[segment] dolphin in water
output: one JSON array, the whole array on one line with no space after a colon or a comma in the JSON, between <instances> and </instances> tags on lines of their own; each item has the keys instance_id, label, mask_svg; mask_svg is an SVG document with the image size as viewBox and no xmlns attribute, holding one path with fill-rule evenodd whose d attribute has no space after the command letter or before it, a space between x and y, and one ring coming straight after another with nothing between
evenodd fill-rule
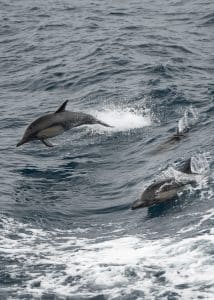
<instances>
[{"instance_id":1,"label":"dolphin in water","mask_svg":"<svg viewBox=\"0 0 214 300\"><path fill-rule=\"evenodd\" d=\"M99 124L106 127L113 127L103 122L88 114L80 112L73 112L65 110L68 100L66 100L54 113L50 113L38 118L29 125L26 130L21 140L15 145L18 147L26 143L34 140L38 140L42 141L45 146L50 147L55 146L46 139L54 137L61 134L66 131L74 127L77 127L83 125Z\"/></svg>"},{"instance_id":2,"label":"dolphin in water","mask_svg":"<svg viewBox=\"0 0 214 300\"><path fill-rule=\"evenodd\" d=\"M168 137L167 140L160 144L156 149L152 150L152 153L155 154L160 153L158 152L166 150L169 148L177 144L182 140L186 139L191 128L195 123L198 117L197 116L198 113L197 110L191 107L187 109L186 109L183 116L178 121L177 128L176 126L176 131L173 135Z\"/></svg>"},{"instance_id":3,"label":"dolphin in water","mask_svg":"<svg viewBox=\"0 0 214 300\"><path fill-rule=\"evenodd\" d=\"M176 131L177 132L173 134L166 142L166 143L170 143L172 144L180 141L187 136L188 129L184 130L186 131L181 131L179 128L179 126L177 126Z\"/></svg>"},{"instance_id":4,"label":"dolphin in water","mask_svg":"<svg viewBox=\"0 0 214 300\"><path fill-rule=\"evenodd\" d=\"M155 155L161 153L170 149L177 144L182 140L186 139L188 136L188 129L185 129L185 131L180 131L179 128L178 126L176 129L176 131L173 135L168 137L167 140L166 140L160 144L154 149L153 149L149 152Z\"/></svg>"},{"instance_id":5,"label":"dolphin in water","mask_svg":"<svg viewBox=\"0 0 214 300\"><path fill-rule=\"evenodd\" d=\"M170 147L178 143L182 140L186 138L187 137L188 129L184 129L186 130L184 131L179 130L179 128L177 125L176 132L165 141L159 145L156 149L152 150L152 154L153 153L155 154L160 152L161 151L166 150Z\"/></svg>"},{"instance_id":6,"label":"dolphin in water","mask_svg":"<svg viewBox=\"0 0 214 300\"><path fill-rule=\"evenodd\" d=\"M147 187L138 200L134 201L131 207L132 210L143 207L148 207L161 203L171 200L177 197L177 193L183 189L187 184L192 184L192 185L196 183L196 180L192 177L189 178L189 179L182 182L179 182L173 177L165 179L152 183L151 185ZM179 171L184 173L185 174L194 174L191 170L191 158L190 158L184 164L183 163Z\"/></svg>"},{"instance_id":7,"label":"dolphin in water","mask_svg":"<svg viewBox=\"0 0 214 300\"><path fill-rule=\"evenodd\" d=\"M186 109L183 116L178 121L177 127L176 129L176 133L174 134L170 137L168 139L165 143L168 144L166 143L172 144L180 141L186 137L190 129L194 124L197 119L197 111L191 107L187 109Z\"/></svg>"},{"instance_id":8,"label":"dolphin in water","mask_svg":"<svg viewBox=\"0 0 214 300\"><path fill-rule=\"evenodd\" d=\"M189 128L186 128L182 130L179 129L179 126L177 126L176 131L176 133L175 133L170 137L168 139L165 143L172 144L179 142L186 137L187 137L187 134L189 130Z\"/></svg>"}]
</instances>

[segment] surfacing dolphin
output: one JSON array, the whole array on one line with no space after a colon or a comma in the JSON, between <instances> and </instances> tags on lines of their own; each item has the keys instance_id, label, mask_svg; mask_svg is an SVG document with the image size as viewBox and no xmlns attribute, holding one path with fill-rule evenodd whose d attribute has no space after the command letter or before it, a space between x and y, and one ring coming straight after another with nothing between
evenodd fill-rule
<instances>
[{"instance_id":1,"label":"surfacing dolphin","mask_svg":"<svg viewBox=\"0 0 214 300\"><path fill-rule=\"evenodd\" d=\"M169 149L180 142L188 137L188 134L191 128L195 123L198 118L198 114L197 110L192 107L190 107L186 109L183 116L178 120L178 125L177 123L176 131L173 135L168 137L167 140L162 143L155 149L151 151L153 154L157 154L168 149L169 147Z\"/></svg>"},{"instance_id":2,"label":"surfacing dolphin","mask_svg":"<svg viewBox=\"0 0 214 300\"><path fill-rule=\"evenodd\" d=\"M184 129L186 130L184 131L179 130L179 128L177 125L176 131L172 136L168 137L168 139L159 145L156 149L152 150L152 153L155 154L160 153L158 152L164 151L178 143L182 140L186 138L187 138L188 129Z\"/></svg>"},{"instance_id":3,"label":"surfacing dolphin","mask_svg":"<svg viewBox=\"0 0 214 300\"><path fill-rule=\"evenodd\" d=\"M134 201L131 207L132 210L143 207L148 207L161 203L171 200L177 197L177 193L183 189L187 184L192 184L192 185L196 183L196 180L192 177L191 177L187 180L179 182L173 177L165 179L152 183L151 185L147 187L138 200ZM179 170L179 171L184 173L185 174L194 174L191 170L191 158L185 162Z\"/></svg>"},{"instance_id":4,"label":"surfacing dolphin","mask_svg":"<svg viewBox=\"0 0 214 300\"><path fill-rule=\"evenodd\" d=\"M113 127L97 119L91 115L85 113L79 112L73 112L65 110L68 100L67 100L53 113L47 114L37 119L30 124L27 128L21 140L15 145L18 147L28 142L35 140L41 140L46 147L51 147L55 146L46 139L54 137L61 134L66 131L74 127L77 127L83 125L99 124L106 127Z\"/></svg>"}]
</instances>

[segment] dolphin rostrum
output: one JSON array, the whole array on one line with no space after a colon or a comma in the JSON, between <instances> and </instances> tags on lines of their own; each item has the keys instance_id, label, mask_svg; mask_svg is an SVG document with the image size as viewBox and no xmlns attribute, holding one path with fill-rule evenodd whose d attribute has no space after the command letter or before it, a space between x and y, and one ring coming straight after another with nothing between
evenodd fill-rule
<instances>
[{"instance_id":1,"label":"dolphin rostrum","mask_svg":"<svg viewBox=\"0 0 214 300\"><path fill-rule=\"evenodd\" d=\"M193 177L189 176L191 177L187 180L178 182L174 177L172 177L158 181L153 183L145 189L141 196L138 200L134 201L131 207L132 210L143 207L148 207L171 200L177 197L177 193L183 189L187 184L192 184L192 185L196 183L196 181ZM191 172L191 159L188 159L182 166L182 167L179 171L183 172L186 176L188 174L193 174L193 172Z\"/></svg>"},{"instance_id":2,"label":"dolphin rostrum","mask_svg":"<svg viewBox=\"0 0 214 300\"><path fill-rule=\"evenodd\" d=\"M98 124L102 125L106 127L113 127L97 119L91 115L85 113L79 112L73 112L65 110L68 100L66 100L54 113L50 113L38 118L29 125L26 130L21 140L15 145L18 147L24 144L33 140L41 140L47 147L51 147L55 146L46 139L54 137L61 134L66 131L74 127L77 127L83 125Z\"/></svg>"}]
</instances>

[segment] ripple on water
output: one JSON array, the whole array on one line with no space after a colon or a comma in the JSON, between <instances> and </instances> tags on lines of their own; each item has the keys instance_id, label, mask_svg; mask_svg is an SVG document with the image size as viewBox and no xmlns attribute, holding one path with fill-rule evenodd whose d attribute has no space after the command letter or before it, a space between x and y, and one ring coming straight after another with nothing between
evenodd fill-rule
<instances>
[{"instance_id":1,"label":"ripple on water","mask_svg":"<svg viewBox=\"0 0 214 300\"><path fill-rule=\"evenodd\" d=\"M213 29L213 1L161 1L116 1L41 1L23 0L1 2L0 44L1 48L0 73L1 138L0 175L0 209L2 213L0 220L0 299L79 299L135 300L140 299L212 299L214 277L211 269L213 252L213 122ZM210 159L206 185L201 181L196 188L186 190L176 201L161 207L131 211L129 206L142 192L167 166L184 157L210 151ZM42 114L54 110L66 99L70 100L68 110L91 113L114 128L96 126L76 128L54 139L55 148L47 149L39 140L19 147L15 147L28 123ZM179 120L179 129L190 127L187 139L169 149L163 149L154 154L153 150L166 141L166 137L173 134ZM192 105L198 109L199 117L188 123L184 112ZM193 167L200 171L203 165L197 157Z\"/></svg>"},{"instance_id":2,"label":"ripple on water","mask_svg":"<svg viewBox=\"0 0 214 300\"><path fill-rule=\"evenodd\" d=\"M40 297L48 292L61 297L65 296L94 297L102 294L111 299L119 299L122 293L128 300L129 295L144 295L149 298L161 297L172 294L184 298L195 297L203 297L211 299L212 291L213 276L210 252L214 247L212 234L207 233L202 236L187 238L183 240L167 238L155 241L145 240L143 236L126 236L118 238L106 238L100 242L86 238L76 237L76 231L45 231L4 217L1 220L1 245L1 259L7 262L1 272L2 282L5 294L12 296L16 292L20 297L26 293L35 297ZM8 288L8 284L14 286L12 290ZM20 266L22 271L20 274Z\"/></svg>"}]
</instances>

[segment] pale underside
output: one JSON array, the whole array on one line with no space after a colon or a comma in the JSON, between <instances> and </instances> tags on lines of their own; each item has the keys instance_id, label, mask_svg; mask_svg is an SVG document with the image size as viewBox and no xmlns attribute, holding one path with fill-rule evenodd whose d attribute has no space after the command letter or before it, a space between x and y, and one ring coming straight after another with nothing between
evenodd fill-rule
<instances>
[{"instance_id":1,"label":"pale underside","mask_svg":"<svg viewBox=\"0 0 214 300\"><path fill-rule=\"evenodd\" d=\"M53 126L45 129L38 132L37 137L39 139L45 139L54 137L63 133L64 132L64 128L60 125L55 125L57 126Z\"/></svg>"},{"instance_id":2,"label":"pale underside","mask_svg":"<svg viewBox=\"0 0 214 300\"><path fill-rule=\"evenodd\" d=\"M171 199L176 196L177 196L177 193L179 189L173 189L171 190L157 193L157 195L156 195L154 200L158 200L158 202L163 202Z\"/></svg>"}]
</instances>

